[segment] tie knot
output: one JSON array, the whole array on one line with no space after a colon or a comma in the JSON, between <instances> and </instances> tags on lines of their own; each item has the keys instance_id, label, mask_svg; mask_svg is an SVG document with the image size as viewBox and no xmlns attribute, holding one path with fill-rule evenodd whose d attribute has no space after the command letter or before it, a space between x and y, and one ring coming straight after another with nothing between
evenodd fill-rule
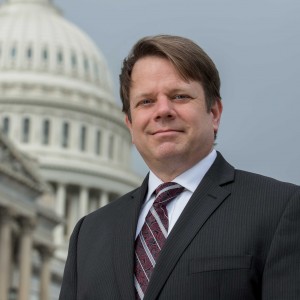
<instances>
[{"instance_id":1,"label":"tie knot","mask_svg":"<svg viewBox=\"0 0 300 300\"><path fill-rule=\"evenodd\" d=\"M180 185L174 182L167 182L158 186L155 192L156 197L154 202L153 205L154 206L167 205L168 201L169 202L176 197L182 192L183 192L184 189L185 188Z\"/></svg>"}]
</instances>

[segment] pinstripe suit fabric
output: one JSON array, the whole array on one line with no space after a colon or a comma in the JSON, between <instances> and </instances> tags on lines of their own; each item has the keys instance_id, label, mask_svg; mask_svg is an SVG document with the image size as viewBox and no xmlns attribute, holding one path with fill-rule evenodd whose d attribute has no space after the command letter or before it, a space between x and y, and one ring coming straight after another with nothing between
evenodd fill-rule
<instances>
[{"instance_id":1,"label":"pinstripe suit fabric","mask_svg":"<svg viewBox=\"0 0 300 300\"><path fill-rule=\"evenodd\" d=\"M258 175L236 170L225 161L218 152L218 157L194 193L168 237L159 257L144 298L146 300L279 300L300 300L300 187ZM135 230L141 206L147 191L147 177L141 187L125 195L116 201L80 220L75 228L71 238L61 293L60 300L94 300L104 299L115 300L119 299L132 300L135 296L133 279Z\"/></svg>"}]
</instances>

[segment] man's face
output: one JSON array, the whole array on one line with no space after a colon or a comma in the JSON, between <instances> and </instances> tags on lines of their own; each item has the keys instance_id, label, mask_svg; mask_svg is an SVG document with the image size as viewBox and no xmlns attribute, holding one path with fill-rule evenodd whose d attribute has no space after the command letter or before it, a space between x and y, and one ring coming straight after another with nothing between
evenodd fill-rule
<instances>
[{"instance_id":1,"label":"man's face","mask_svg":"<svg viewBox=\"0 0 300 300\"><path fill-rule=\"evenodd\" d=\"M171 168L171 172L180 174L191 167L203 158L211 151L214 141L214 133L218 129L222 108L221 102L218 100L208 112L205 100L205 94L202 86L199 82L193 81L187 82L183 80L170 62L166 59L154 56L148 56L137 61L132 70L132 85L130 91L130 106L131 120L126 116L126 124L131 133L132 141L135 145L150 169L159 176L160 170L167 166Z\"/></svg>"}]
</instances>

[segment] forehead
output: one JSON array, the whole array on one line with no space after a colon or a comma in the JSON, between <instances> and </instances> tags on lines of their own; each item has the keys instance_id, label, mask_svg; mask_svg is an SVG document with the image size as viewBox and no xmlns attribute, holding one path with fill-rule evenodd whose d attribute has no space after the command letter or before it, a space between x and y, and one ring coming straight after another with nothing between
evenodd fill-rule
<instances>
[{"instance_id":1,"label":"forehead","mask_svg":"<svg viewBox=\"0 0 300 300\"><path fill-rule=\"evenodd\" d=\"M131 77L134 77L135 73L140 73L141 71L145 71L153 69L155 67L166 67L166 66L170 68L170 71L174 72L180 75L179 71L176 68L171 62L170 60L164 57L160 56L151 55L147 55L138 59L135 63L132 69Z\"/></svg>"},{"instance_id":2,"label":"forehead","mask_svg":"<svg viewBox=\"0 0 300 300\"><path fill-rule=\"evenodd\" d=\"M183 83L187 83L190 81L185 79L171 62L166 58L158 56L145 56L147 57L140 58L135 64L132 70L131 77L131 87L136 87L141 84L145 84L157 81L172 81L178 83L182 82Z\"/></svg>"}]
</instances>

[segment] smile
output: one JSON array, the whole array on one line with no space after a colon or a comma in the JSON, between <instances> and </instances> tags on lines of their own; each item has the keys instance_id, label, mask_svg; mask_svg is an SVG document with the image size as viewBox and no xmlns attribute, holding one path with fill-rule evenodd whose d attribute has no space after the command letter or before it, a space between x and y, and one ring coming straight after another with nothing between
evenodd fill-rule
<instances>
[{"instance_id":1,"label":"smile","mask_svg":"<svg viewBox=\"0 0 300 300\"><path fill-rule=\"evenodd\" d=\"M154 135L169 135L176 134L184 132L180 130L174 130L170 129L168 130L162 130L156 131L153 133L151 134Z\"/></svg>"}]
</instances>

